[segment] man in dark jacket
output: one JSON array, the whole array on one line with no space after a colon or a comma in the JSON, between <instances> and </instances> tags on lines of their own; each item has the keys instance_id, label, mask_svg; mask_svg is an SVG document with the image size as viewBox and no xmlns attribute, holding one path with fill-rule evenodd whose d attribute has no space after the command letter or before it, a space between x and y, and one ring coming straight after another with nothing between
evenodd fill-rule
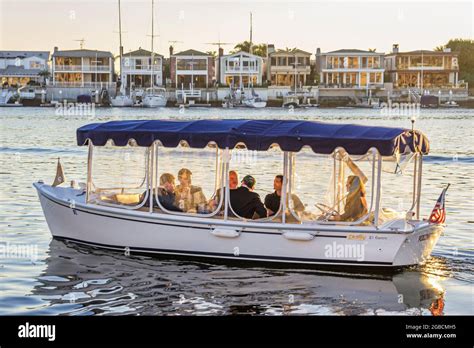
<instances>
[{"instance_id":1,"label":"man in dark jacket","mask_svg":"<svg viewBox=\"0 0 474 348\"><path fill-rule=\"evenodd\" d=\"M182 210L175 203L176 199L175 190L175 179L173 175L169 173L165 173L160 176L160 186L158 189L158 197L159 201L163 207L167 210L171 211L182 212ZM153 207L159 208L154 196L153 198ZM149 201L148 198L144 205L145 207L149 207ZM144 199L145 193L141 195Z\"/></svg>"},{"instance_id":2,"label":"man in dark jacket","mask_svg":"<svg viewBox=\"0 0 474 348\"><path fill-rule=\"evenodd\" d=\"M237 215L244 218L251 219L255 217L258 218L262 218L267 216L267 212L258 194L253 191L256 181L252 176L248 175L243 178L243 179L239 188L230 191L230 203L232 208Z\"/></svg>"}]
</instances>

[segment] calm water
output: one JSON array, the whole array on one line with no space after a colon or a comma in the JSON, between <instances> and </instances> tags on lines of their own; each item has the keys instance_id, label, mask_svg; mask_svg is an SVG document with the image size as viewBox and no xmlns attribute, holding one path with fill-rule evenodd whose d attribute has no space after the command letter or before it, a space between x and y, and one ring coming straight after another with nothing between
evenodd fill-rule
<instances>
[{"instance_id":1,"label":"calm water","mask_svg":"<svg viewBox=\"0 0 474 348\"><path fill-rule=\"evenodd\" d=\"M37 258L13 256L4 252L0 256L0 314L38 314L99 315L103 314L170 315L244 313L266 315L297 314L366 314L370 315L397 314L419 315L448 314L473 314L474 217L473 144L474 110L422 110L416 126L431 138L431 153L424 164L423 215L429 213L444 183L451 182L447 197L448 225L433 253L432 259L424 266L393 274L354 274L326 271L254 268L131 256L80 247L53 240L43 216L39 202L31 183L40 179L50 182L54 179L56 158L61 157L68 179L85 180L86 149L75 146L75 130L86 123L110 120L164 118L294 118L335 122L352 122L361 124L411 127L408 117L381 116L378 110L357 110L329 109L296 111L292 114L283 109L248 110L194 109L181 114L178 109L148 110L96 109L96 117L80 116L57 116L52 108L0 108L0 243L4 245L36 247Z\"/></svg>"}]
</instances>

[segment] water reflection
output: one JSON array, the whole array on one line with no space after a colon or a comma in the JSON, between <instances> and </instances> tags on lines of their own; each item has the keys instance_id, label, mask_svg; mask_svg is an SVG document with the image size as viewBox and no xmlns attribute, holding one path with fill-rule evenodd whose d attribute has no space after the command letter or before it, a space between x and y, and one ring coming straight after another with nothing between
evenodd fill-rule
<instances>
[{"instance_id":1,"label":"water reflection","mask_svg":"<svg viewBox=\"0 0 474 348\"><path fill-rule=\"evenodd\" d=\"M405 271L401 273L370 275L283 269L269 269L250 267L242 267L136 256L127 257L119 253L81 247L72 243L52 240L44 271L37 279L40 283L34 287L32 294L43 302L43 306L37 306L30 314L49 314L90 315L113 314L168 315L213 315L232 314L275 315L312 314L318 315L413 314L443 315L444 290L436 278L416 270Z\"/></svg>"}]
</instances>

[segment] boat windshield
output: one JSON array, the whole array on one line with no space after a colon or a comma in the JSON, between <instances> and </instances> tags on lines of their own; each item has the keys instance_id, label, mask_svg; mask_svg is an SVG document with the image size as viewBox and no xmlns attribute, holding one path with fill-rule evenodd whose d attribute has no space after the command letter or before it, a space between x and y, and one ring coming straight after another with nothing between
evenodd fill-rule
<instances>
[{"instance_id":1,"label":"boat windshield","mask_svg":"<svg viewBox=\"0 0 474 348\"><path fill-rule=\"evenodd\" d=\"M108 142L107 146L95 147L91 165L89 201L95 203L109 205L116 205L128 208L137 208L142 200L142 193L145 192L148 184L148 173L149 149L130 145L122 147L114 146L112 142Z\"/></svg>"},{"instance_id":2,"label":"boat windshield","mask_svg":"<svg viewBox=\"0 0 474 348\"><path fill-rule=\"evenodd\" d=\"M300 152L292 154L290 161L290 169L293 173L290 177L290 208L295 218L301 221L317 221L328 222L332 221L351 222L358 222L369 225L373 219L374 200L375 194L374 190L376 177L374 172L377 156L370 152L365 155L355 156L349 156L342 147L329 155L315 154L310 148L304 147ZM300 202L305 202L303 210Z\"/></svg>"}]
</instances>

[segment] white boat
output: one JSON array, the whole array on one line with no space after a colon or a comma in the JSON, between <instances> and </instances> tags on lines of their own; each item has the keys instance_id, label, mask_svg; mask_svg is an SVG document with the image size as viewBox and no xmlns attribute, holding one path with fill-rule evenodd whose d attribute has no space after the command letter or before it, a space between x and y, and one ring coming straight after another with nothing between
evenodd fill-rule
<instances>
[{"instance_id":1,"label":"white boat","mask_svg":"<svg viewBox=\"0 0 474 348\"><path fill-rule=\"evenodd\" d=\"M114 107L131 107L134 103L132 97L126 94L122 84L120 89L120 93L118 93L115 97L111 98L111 105ZM118 12L119 34L119 48L120 56L119 54L120 66L120 72L122 75L123 67L123 52L122 41L121 18L121 4L120 0L118 0Z\"/></svg>"},{"instance_id":2,"label":"white boat","mask_svg":"<svg viewBox=\"0 0 474 348\"><path fill-rule=\"evenodd\" d=\"M442 104L440 104L441 107L450 108L455 108L459 107L459 104L456 102L452 100L451 100L449 101L448 101Z\"/></svg>"},{"instance_id":3,"label":"white boat","mask_svg":"<svg viewBox=\"0 0 474 348\"><path fill-rule=\"evenodd\" d=\"M152 108L157 107L161 107L166 106L167 102L166 91L164 88L154 87L150 88L147 88L144 93L142 99L142 103L143 107L148 107Z\"/></svg>"},{"instance_id":4,"label":"white boat","mask_svg":"<svg viewBox=\"0 0 474 348\"><path fill-rule=\"evenodd\" d=\"M87 145L89 149L86 183L81 188L52 186L41 181L34 183L47 222L53 237L96 247L127 252L229 260L237 260L310 266L384 267L395 268L423 263L429 256L444 228L443 221L437 223L420 218L423 155L429 152L429 142L422 132L401 128L373 127L292 120L204 120L182 121L158 120L139 120L135 121L116 121L86 125L77 130L77 145ZM273 217L252 220L237 216L230 202L229 177L231 155L243 144L250 150L260 152L262 157L273 144L279 144L283 171L283 185L279 210ZM159 169L178 157L163 157L166 150L183 146L183 150L202 149L207 143L215 153L216 187L220 197L217 208L206 213L171 211L164 207L157 193ZM318 204L321 214L307 217L295 211L292 201L283 198L293 197L295 173L303 146L309 147L304 156L321 156L328 159L334 180L334 195L329 198L332 205ZM407 211L389 214L390 210L382 206L382 168L391 164L401 169L409 159L413 165L412 191L407 198L411 203ZM117 159L108 154L104 173L97 173L93 155L111 145L118 156L123 152L140 151L144 152L142 168L144 177L139 189L143 196L122 185L126 178L116 177L110 167ZM344 200L345 172L350 171L369 183L367 188L371 193L367 213L353 221L333 221L330 216L340 209L341 196ZM112 182L110 188L100 186L95 175L102 175ZM355 162L368 166L371 172L366 178ZM135 170L140 165L123 162L118 168L129 167ZM398 176L392 173L385 178L392 184ZM199 166L206 165L201 158ZM354 252L363 249L362 254Z\"/></svg>"},{"instance_id":5,"label":"white boat","mask_svg":"<svg viewBox=\"0 0 474 348\"><path fill-rule=\"evenodd\" d=\"M266 107L266 101L265 101L259 97L259 96L255 91L253 87L250 88L251 92L249 96L245 95L242 101L242 104L248 107L255 108L262 108Z\"/></svg>"},{"instance_id":6,"label":"white boat","mask_svg":"<svg viewBox=\"0 0 474 348\"><path fill-rule=\"evenodd\" d=\"M245 98L242 102L245 106L253 108L265 108L266 106L266 101L265 101L258 97L253 97L249 98Z\"/></svg>"},{"instance_id":7,"label":"white boat","mask_svg":"<svg viewBox=\"0 0 474 348\"><path fill-rule=\"evenodd\" d=\"M121 94L120 94L111 99L111 103L113 107L129 107L133 106L133 101L131 97L127 95Z\"/></svg>"},{"instance_id":8,"label":"white boat","mask_svg":"<svg viewBox=\"0 0 474 348\"><path fill-rule=\"evenodd\" d=\"M155 87L155 80L154 67L155 63L154 56L154 10L154 1L152 0L151 20L152 24L151 33L151 66L150 87L145 89L142 99L142 106L144 107L153 108L166 106L167 102L166 91L164 88L159 87Z\"/></svg>"}]
</instances>

